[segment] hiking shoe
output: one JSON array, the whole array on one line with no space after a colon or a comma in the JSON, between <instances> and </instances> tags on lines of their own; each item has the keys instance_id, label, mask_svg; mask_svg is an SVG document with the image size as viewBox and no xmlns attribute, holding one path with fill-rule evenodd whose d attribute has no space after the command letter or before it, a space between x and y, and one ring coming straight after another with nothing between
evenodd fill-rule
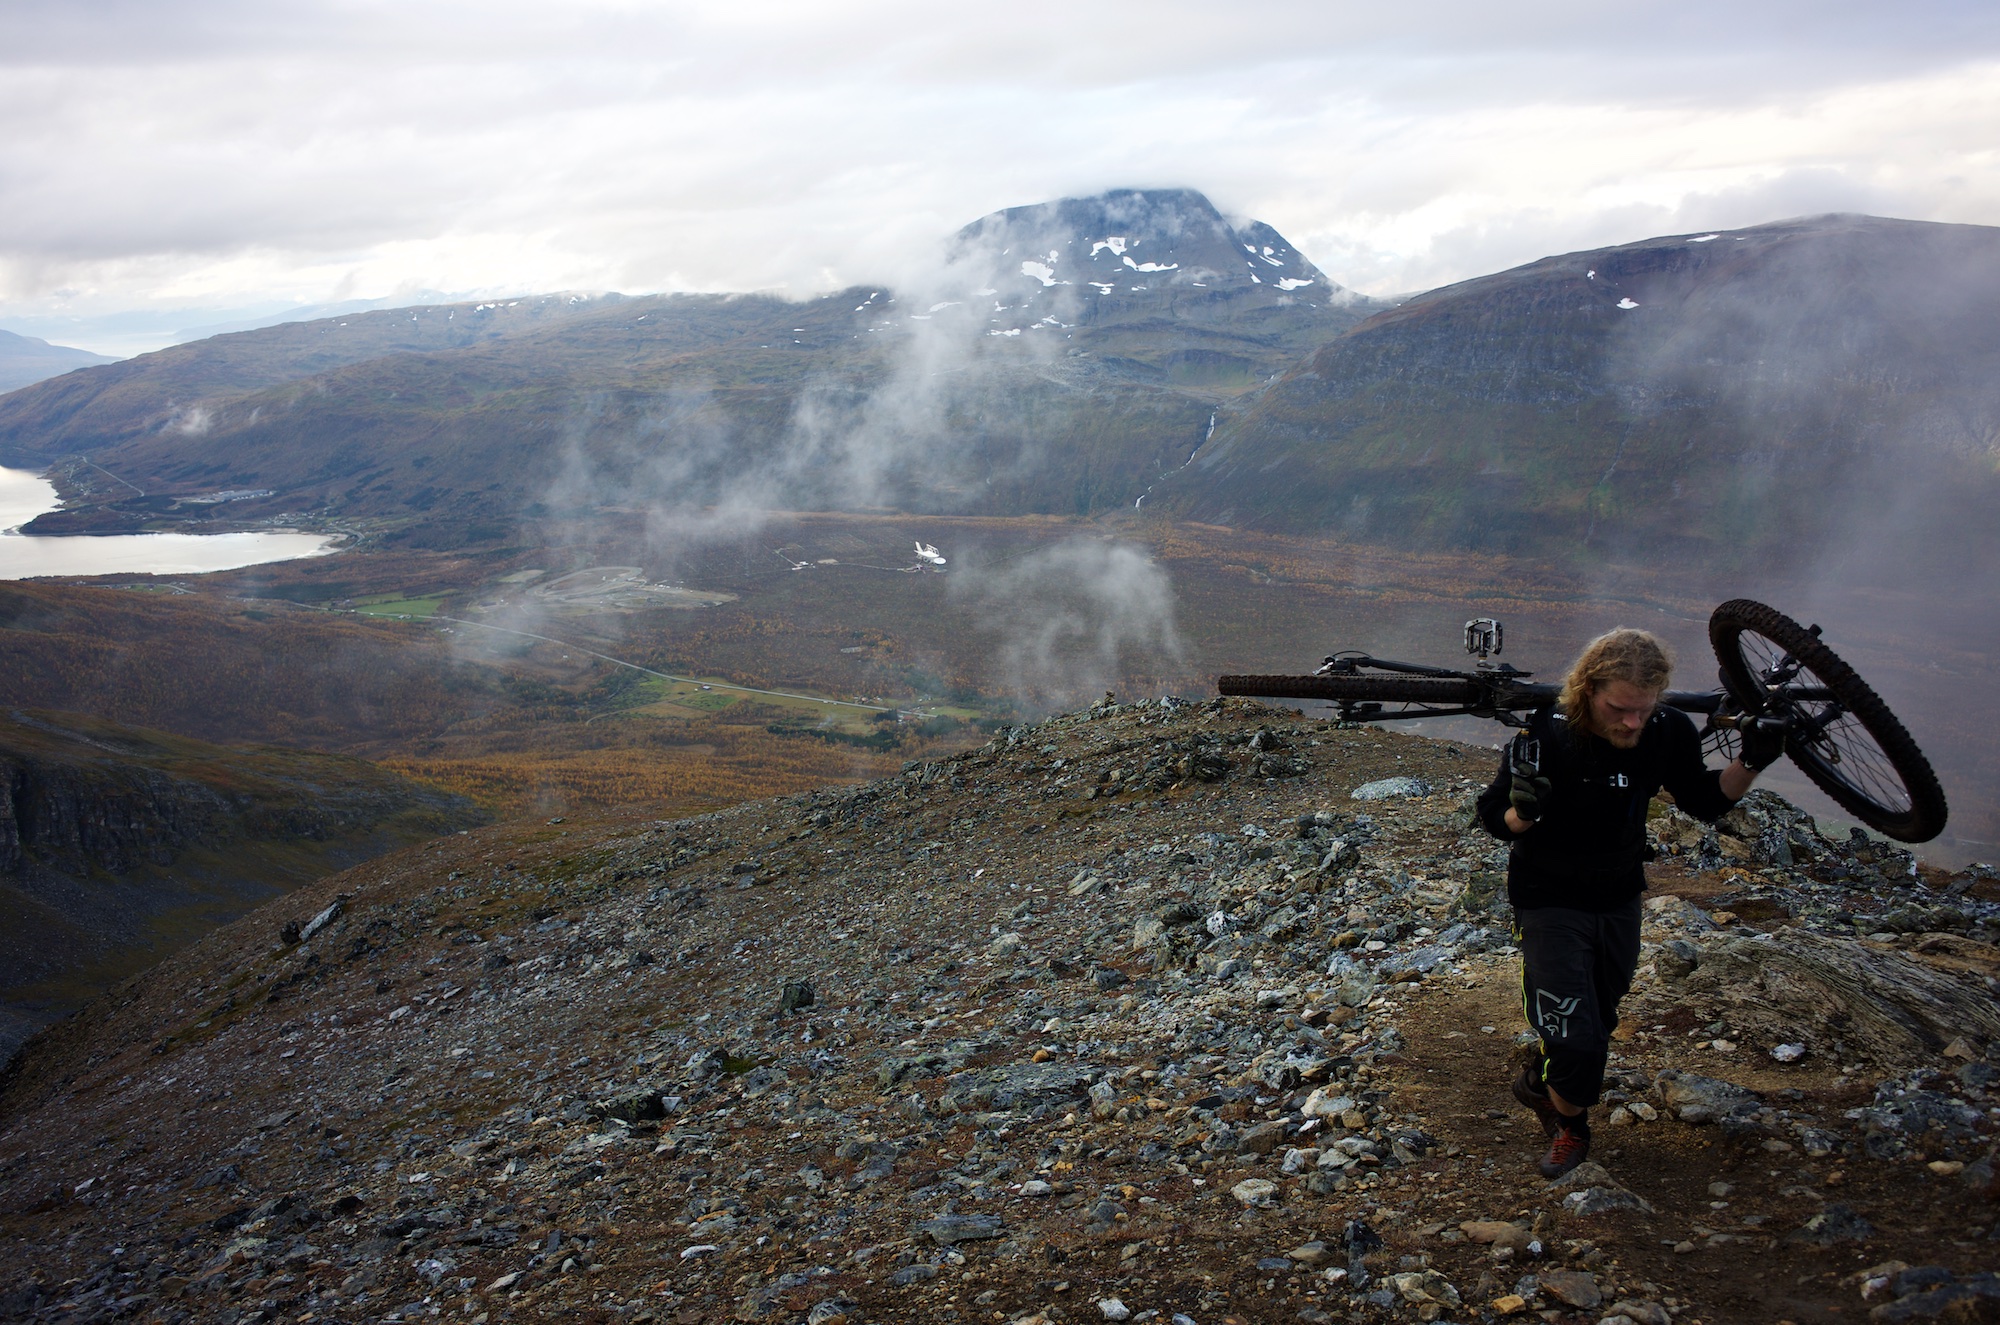
<instances>
[{"instance_id":1,"label":"hiking shoe","mask_svg":"<svg viewBox=\"0 0 2000 1325\"><path fill-rule=\"evenodd\" d=\"M1536 1088L1530 1076L1528 1067L1524 1065L1511 1085L1511 1092L1517 1100L1535 1114L1546 1135L1553 1138L1561 1123L1562 1116L1546 1093Z\"/></svg>"},{"instance_id":2,"label":"hiking shoe","mask_svg":"<svg viewBox=\"0 0 2000 1325\"><path fill-rule=\"evenodd\" d=\"M1539 1170L1546 1178L1557 1179L1570 1172L1588 1157L1590 1145L1590 1134L1588 1130L1574 1130L1569 1126L1561 1126L1553 1134L1549 1150L1538 1163Z\"/></svg>"}]
</instances>

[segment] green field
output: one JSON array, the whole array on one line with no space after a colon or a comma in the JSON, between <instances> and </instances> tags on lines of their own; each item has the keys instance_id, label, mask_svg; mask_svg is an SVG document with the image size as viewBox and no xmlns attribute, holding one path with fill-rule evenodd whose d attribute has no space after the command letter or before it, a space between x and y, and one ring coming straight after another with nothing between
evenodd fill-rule
<instances>
[{"instance_id":1,"label":"green field","mask_svg":"<svg viewBox=\"0 0 2000 1325\"><path fill-rule=\"evenodd\" d=\"M408 598L399 594L383 594L355 600L354 611L360 614L415 619L427 619L437 612L448 595L440 594Z\"/></svg>"},{"instance_id":2,"label":"green field","mask_svg":"<svg viewBox=\"0 0 2000 1325\"><path fill-rule=\"evenodd\" d=\"M668 702L684 707L711 712L730 707L744 698L741 694L732 692L689 690L682 689L666 697Z\"/></svg>"}]
</instances>

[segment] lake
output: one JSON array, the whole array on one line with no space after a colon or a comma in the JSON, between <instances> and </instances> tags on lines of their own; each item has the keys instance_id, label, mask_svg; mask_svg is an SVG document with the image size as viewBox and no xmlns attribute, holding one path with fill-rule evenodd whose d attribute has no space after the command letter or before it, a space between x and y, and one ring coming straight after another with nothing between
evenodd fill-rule
<instances>
[{"instance_id":1,"label":"lake","mask_svg":"<svg viewBox=\"0 0 2000 1325\"><path fill-rule=\"evenodd\" d=\"M0 580L47 576L76 576L133 573L164 575L196 574L324 554L335 549L331 539L315 534L288 532L240 532L205 535L166 533L91 536L39 537L20 534L20 526L59 505L53 485L32 472L0 468L0 551Z\"/></svg>"}]
</instances>

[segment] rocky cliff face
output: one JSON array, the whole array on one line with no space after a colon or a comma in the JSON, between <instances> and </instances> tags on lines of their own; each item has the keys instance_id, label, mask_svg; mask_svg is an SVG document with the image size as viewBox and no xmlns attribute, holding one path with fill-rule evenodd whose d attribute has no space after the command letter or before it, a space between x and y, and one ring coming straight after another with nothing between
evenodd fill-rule
<instances>
[{"instance_id":1,"label":"rocky cliff face","mask_svg":"<svg viewBox=\"0 0 2000 1325\"><path fill-rule=\"evenodd\" d=\"M144 864L167 865L189 846L220 846L237 839L328 840L420 806L446 817L476 817L456 798L428 792L357 759L278 750L238 751L73 715L13 710L0 719L0 869L15 874L34 865L66 872L124 874Z\"/></svg>"},{"instance_id":2,"label":"rocky cliff face","mask_svg":"<svg viewBox=\"0 0 2000 1325\"><path fill-rule=\"evenodd\" d=\"M19 872L35 861L69 872L86 872L94 868L122 875L144 862L169 865L180 849L194 842L220 839L231 807L208 786L147 769L122 769L108 773L0 755L0 871Z\"/></svg>"},{"instance_id":3,"label":"rocky cliff face","mask_svg":"<svg viewBox=\"0 0 2000 1325\"><path fill-rule=\"evenodd\" d=\"M112 973L145 964L255 902L390 848L480 821L474 807L351 758L277 749L231 749L62 712L10 710L0 718L0 900L8 921L0 943L0 1056L10 1052L28 1030L73 1007Z\"/></svg>"}]
</instances>

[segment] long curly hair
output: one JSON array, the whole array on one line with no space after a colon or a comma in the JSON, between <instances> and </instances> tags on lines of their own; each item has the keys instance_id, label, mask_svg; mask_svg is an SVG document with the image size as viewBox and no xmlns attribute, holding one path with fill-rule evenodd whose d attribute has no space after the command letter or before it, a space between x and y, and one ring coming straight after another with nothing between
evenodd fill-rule
<instances>
[{"instance_id":1,"label":"long curly hair","mask_svg":"<svg viewBox=\"0 0 2000 1325\"><path fill-rule=\"evenodd\" d=\"M1591 729L1590 698L1601 687L1621 680L1649 692L1659 693L1667 687L1673 668L1673 656L1664 641L1647 631L1620 626L1593 639L1573 663L1565 677L1558 703L1572 731L1580 733Z\"/></svg>"}]
</instances>

